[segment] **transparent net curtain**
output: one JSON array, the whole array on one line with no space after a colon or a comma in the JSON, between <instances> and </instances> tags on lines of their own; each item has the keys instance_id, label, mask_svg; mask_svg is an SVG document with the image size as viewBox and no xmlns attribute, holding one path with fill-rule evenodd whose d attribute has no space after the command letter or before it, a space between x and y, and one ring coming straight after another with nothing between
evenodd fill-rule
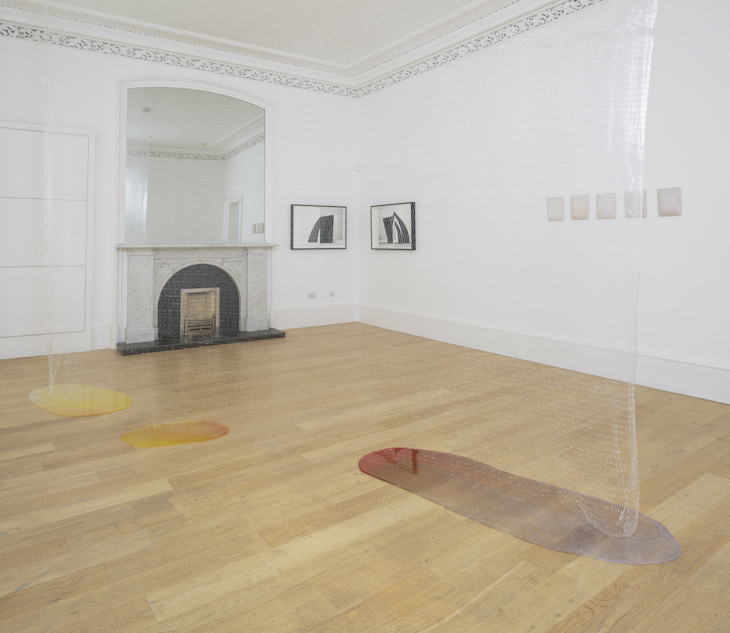
<instances>
[{"instance_id":1,"label":"transparent net curtain","mask_svg":"<svg viewBox=\"0 0 730 633\"><path fill-rule=\"evenodd\" d=\"M467 300L494 289L493 276L504 275L501 293L492 297L495 308L517 306L524 318L519 326L538 344L557 341L548 380L534 368L531 349L516 349L513 356L491 354L473 349L440 347L431 362L440 363L439 353L459 356L462 400L443 404L438 422L404 426L400 445L460 455L515 474L581 493L579 507L587 521L606 535L621 538L632 534L637 524L639 497L634 401L637 301L641 259L644 129L656 0L601 0L584 9L432 71L459 75L461 64L488 66L501 45L519 50L519 59L489 93L464 90L459 98L503 104L499 120L477 132L482 149L467 160L472 164L491 152L484 174L494 186L487 196L501 262L499 271L479 265L480 255L466 249L446 256L427 240L429 222L439 223L435 214L419 216L419 257L443 258L440 265L454 268L453 283ZM94 381L94 386L105 387L103 373L83 367L85 355L73 353L74 305L68 304L85 293L67 291L87 279L66 268L48 268L48 352L50 385ZM54 193L67 179L55 136L47 134L46 246L50 259L76 240L79 224L69 220L67 205L54 203ZM57 62L55 45L46 44L45 111L49 127L72 127L75 72ZM113 247L106 197L95 209L94 266L108 265ZM350 230L360 230L347 245L366 251L369 237L364 220L370 205L383 202L373 182L351 212ZM407 371L395 350L382 349L382 381L407 381ZM143 221L144 178L127 184L127 207ZM454 214L469 190L447 178L440 185L454 191ZM288 215L276 212L278 241L286 245ZM429 206L411 183L404 183L404 196L415 194L416 209ZM451 138L455 151L475 133L464 128ZM97 136L97 152L107 152L114 130ZM361 97L360 109L366 114L377 94ZM187 372L185 389L196 390L196 372ZM396 88L405 91L409 82L430 82L427 72ZM149 63L149 73L165 74L165 67ZM479 326L496 322L492 314L485 313ZM423 147L423 138L412 138L415 154ZM242 89L256 92L255 82L243 80ZM365 147L378 148L377 139L361 139ZM392 106L400 109L395 119L407 112L406 102ZM364 172L373 153L361 158ZM94 178L108 180L113 175L96 173ZM105 290L105 300L112 301L113 290ZM298 200L286 200L280 211ZM288 399L286 390L275 397ZM157 421L168 421L161 412Z\"/></svg>"}]
</instances>

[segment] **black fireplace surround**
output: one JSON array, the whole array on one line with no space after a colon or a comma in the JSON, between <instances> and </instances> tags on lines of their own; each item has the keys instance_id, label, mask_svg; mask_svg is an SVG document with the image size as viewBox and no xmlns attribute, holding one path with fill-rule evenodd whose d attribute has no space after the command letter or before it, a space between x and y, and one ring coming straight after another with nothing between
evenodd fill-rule
<instances>
[{"instance_id":1,"label":"black fireplace surround","mask_svg":"<svg viewBox=\"0 0 730 633\"><path fill-rule=\"evenodd\" d=\"M240 312L240 303L238 290L232 278L221 268L208 264L197 264L186 267L174 274L163 288L158 301L158 337L159 341L179 340L181 335L180 326L181 290L185 289L206 288L220 288L220 321L218 331L219 336L226 336L239 331Z\"/></svg>"}]
</instances>

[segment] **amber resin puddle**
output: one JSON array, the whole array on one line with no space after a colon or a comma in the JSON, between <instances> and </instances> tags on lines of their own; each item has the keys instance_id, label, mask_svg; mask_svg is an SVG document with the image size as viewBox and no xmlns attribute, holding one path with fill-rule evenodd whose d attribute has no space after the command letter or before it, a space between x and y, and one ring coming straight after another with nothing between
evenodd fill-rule
<instances>
[{"instance_id":1,"label":"amber resin puddle","mask_svg":"<svg viewBox=\"0 0 730 633\"><path fill-rule=\"evenodd\" d=\"M608 536L591 524L580 511L580 507L601 505L613 514L620 515L623 508L602 500L552 485L521 477L458 455L410 448L388 448L368 454L360 460L359 467L365 473L415 493L452 511L529 542L558 551L588 556L599 560L632 564L653 564L675 560L681 553L681 547L663 525L640 513L636 528L630 536L619 538Z\"/></svg>"},{"instance_id":2,"label":"amber resin puddle","mask_svg":"<svg viewBox=\"0 0 730 633\"><path fill-rule=\"evenodd\" d=\"M120 411L127 408L131 405L131 398L123 393L115 391L82 385L66 384L58 384L53 386L36 389L29 394L30 401L37 406L58 416L73 417L80 417L100 415Z\"/></svg>"},{"instance_id":3,"label":"amber resin puddle","mask_svg":"<svg viewBox=\"0 0 730 633\"><path fill-rule=\"evenodd\" d=\"M120 438L128 444L138 447L155 447L170 446L209 441L223 436L229 433L229 428L221 423L209 421L185 421L149 426L126 433Z\"/></svg>"}]
</instances>

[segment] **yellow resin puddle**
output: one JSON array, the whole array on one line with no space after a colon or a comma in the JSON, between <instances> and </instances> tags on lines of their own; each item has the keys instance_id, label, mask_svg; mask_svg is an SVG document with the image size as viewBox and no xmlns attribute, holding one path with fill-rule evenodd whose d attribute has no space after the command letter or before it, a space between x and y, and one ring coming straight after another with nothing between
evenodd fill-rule
<instances>
[{"instance_id":1,"label":"yellow resin puddle","mask_svg":"<svg viewBox=\"0 0 730 633\"><path fill-rule=\"evenodd\" d=\"M36 389L29 394L30 401L37 406L58 416L75 417L93 416L120 411L127 408L131 405L131 398L124 393L81 385L62 384Z\"/></svg>"},{"instance_id":2,"label":"yellow resin puddle","mask_svg":"<svg viewBox=\"0 0 730 633\"><path fill-rule=\"evenodd\" d=\"M151 426L129 432L121 437L122 441L137 447L152 447L171 446L212 440L225 435L229 433L229 428L221 423L208 421L186 421Z\"/></svg>"}]
</instances>

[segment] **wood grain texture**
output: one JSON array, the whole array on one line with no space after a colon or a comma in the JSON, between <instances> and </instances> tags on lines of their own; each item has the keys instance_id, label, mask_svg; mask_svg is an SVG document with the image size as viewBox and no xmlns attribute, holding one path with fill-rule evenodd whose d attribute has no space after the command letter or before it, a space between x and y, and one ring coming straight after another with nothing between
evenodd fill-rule
<instances>
[{"instance_id":1,"label":"wood grain texture","mask_svg":"<svg viewBox=\"0 0 730 633\"><path fill-rule=\"evenodd\" d=\"M635 390L643 512L667 525L684 549L680 559L659 566L634 567L545 550L465 518L358 471L358 459L372 450L417 442L428 450L468 451L476 438L488 438L482 461L495 454L529 477L539 446L528 430L543 406L555 406L555 389L569 389L570 374L356 323L290 331L284 339L125 357L108 350L76 355L67 363L69 381L130 394L133 406L117 413L87 418L59 418L30 404L28 393L47 384L46 358L0 360L0 630L20 633L113 631L122 633L359 632L463 633L468 632L730 632L730 406L640 387ZM207 443L143 449L121 443L121 434L144 426L193 419L214 420L230 427L229 435ZM518 399L527 384L541 398Z\"/></svg>"}]
</instances>

